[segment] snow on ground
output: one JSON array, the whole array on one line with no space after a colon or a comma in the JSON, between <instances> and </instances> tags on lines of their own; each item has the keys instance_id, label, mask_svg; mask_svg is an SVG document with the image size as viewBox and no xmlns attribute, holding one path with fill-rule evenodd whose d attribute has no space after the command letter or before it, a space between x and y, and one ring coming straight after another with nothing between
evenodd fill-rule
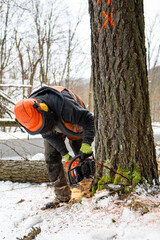
<instances>
[{"instance_id":1,"label":"snow on ground","mask_svg":"<svg viewBox=\"0 0 160 240\"><path fill-rule=\"evenodd\" d=\"M142 195L138 195L140 190L142 193L142 188L137 189L137 192L123 201L119 199L117 194L114 196L109 196L107 190L99 192L92 198L83 198L81 203L67 204L57 209L41 210L44 204L54 199L54 190L45 183L39 184L41 185L26 183L24 184L8 182L0 182L0 239L11 240L15 240L18 238L22 238L32 230L32 227L41 227L41 233L37 235L36 240L61 240L65 239L70 240L109 240L113 239L124 240L160 240L160 209L159 205L160 201L160 193L154 197L150 195L148 196L144 189ZM142 216L141 208L136 211L130 208L133 201L142 203L146 202L147 206L150 211Z\"/></svg>"},{"instance_id":2,"label":"snow on ground","mask_svg":"<svg viewBox=\"0 0 160 240\"><path fill-rule=\"evenodd\" d=\"M1 132L0 130L0 140L15 139L26 139L31 138L29 139L34 138L42 138L40 134L34 135L30 135L26 132L24 132L24 133L20 131L14 132Z\"/></svg>"},{"instance_id":3,"label":"snow on ground","mask_svg":"<svg viewBox=\"0 0 160 240\"><path fill-rule=\"evenodd\" d=\"M114 196L110 196L107 190L99 192L92 198L83 198L81 203L67 204L61 208L46 210L44 211L40 209L48 202L52 201L55 197L53 188L45 183L39 184L3 182L2 180L0 183L0 240L14 240L21 239L31 231L33 227L40 227L41 231L35 239L38 240L61 240L65 239L70 240L149 240L160 240L160 191L157 195L153 196L145 191L143 187L138 187L136 193L135 193L123 200L119 199L117 194ZM10 138L15 135L19 138L25 138L27 137L26 133L12 133L10 136L0 132L0 139L4 139ZM29 160L37 160L43 158L43 154L38 153ZM154 134L159 130L159 126L154 126Z\"/></svg>"}]
</instances>

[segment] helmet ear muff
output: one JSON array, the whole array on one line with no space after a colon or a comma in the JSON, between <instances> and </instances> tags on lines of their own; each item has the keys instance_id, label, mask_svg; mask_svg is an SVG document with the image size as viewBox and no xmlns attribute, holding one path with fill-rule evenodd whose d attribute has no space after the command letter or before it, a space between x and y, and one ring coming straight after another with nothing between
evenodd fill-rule
<instances>
[{"instance_id":1,"label":"helmet ear muff","mask_svg":"<svg viewBox=\"0 0 160 240\"><path fill-rule=\"evenodd\" d=\"M48 112L48 106L44 103L40 103L39 105L41 110Z\"/></svg>"},{"instance_id":2,"label":"helmet ear muff","mask_svg":"<svg viewBox=\"0 0 160 240\"><path fill-rule=\"evenodd\" d=\"M48 106L44 103L39 103L39 104L35 101L34 100L33 107L36 108L39 112L43 111L48 112Z\"/></svg>"}]
</instances>

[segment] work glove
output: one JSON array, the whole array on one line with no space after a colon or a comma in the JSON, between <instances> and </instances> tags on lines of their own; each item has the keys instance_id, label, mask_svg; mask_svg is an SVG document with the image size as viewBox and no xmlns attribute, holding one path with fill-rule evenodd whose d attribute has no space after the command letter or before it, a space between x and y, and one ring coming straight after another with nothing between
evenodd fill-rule
<instances>
[{"instance_id":1,"label":"work glove","mask_svg":"<svg viewBox=\"0 0 160 240\"><path fill-rule=\"evenodd\" d=\"M69 163L72 157L68 154L70 153L67 153L67 154L63 156L65 160L65 170L67 173Z\"/></svg>"},{"instance_id":2,"label":"work glove","mask_svg":"<svg viewBox=\"0 0 160 240\"><path fill-rule=\"evenodd\" d=\"M80 150L81 158L83 160L88 157L92 155L93 153L93 151L90 145L86 143L82 143Z\"/></svg>"},{"instance_id":3,"label":"work glove","mask_svg":"<svg viewBox=\"0 0 160 240\"><path fill-rule=\"evenodd\" d=\"M71 157L68 152L67 154L63 156L65 160L65 162L66 162L71 159Z\"/></svg>"}]
</instances>

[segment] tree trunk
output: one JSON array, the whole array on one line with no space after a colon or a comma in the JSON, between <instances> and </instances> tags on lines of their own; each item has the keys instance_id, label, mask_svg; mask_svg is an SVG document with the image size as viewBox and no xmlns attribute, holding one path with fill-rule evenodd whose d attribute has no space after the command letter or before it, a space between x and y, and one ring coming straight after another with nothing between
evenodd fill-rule
<instances>
[{"instance_id":1,"label":"tree trunk","mask_svg":"<svg viewBox=\"0 0 160 240\"><path fill-rule=\"evenodd\" d=\"M92 81L93 77L92 79L92 72L91 75L89 85L89 97L88 106L89 104L88 110L91 112L93 112L93 86L92 88L93 84L93 79Z\"/></svg>"},{"instance_id":2,"label":"tree trunk","mask_svg":"<svg viewBox=\"0 0 160 240\"><path fill-rule=\"evenodd\" d=\"M144 27L143 0L107 0L96 1L94 0L89 0L89 9L91 21L92 59L93 79L95 119L96 138L95 136L96 158L101 163L105 163L113 168L117 171L118 166L125 169L133 170L134 164L138 165L141 172L141 176L150 181L154 179L158 183L158 174L153 134L151 123L149 100L145 42ZM104 172L100 168L97 173L98 176L103 176Z\"/></svg>"},{"instance_id":3,"label":"tree trunk","mask_svg":"<svg viewBox=\"0 0 160 240\"><path fill-rule=\"evenodd\" d=\"M49 179L45 161L34 161L20 160L14 161L16 160L0 160L0 181L4 181L21 182L47 182L51 181Z\"/></svg>"}]
</instances>

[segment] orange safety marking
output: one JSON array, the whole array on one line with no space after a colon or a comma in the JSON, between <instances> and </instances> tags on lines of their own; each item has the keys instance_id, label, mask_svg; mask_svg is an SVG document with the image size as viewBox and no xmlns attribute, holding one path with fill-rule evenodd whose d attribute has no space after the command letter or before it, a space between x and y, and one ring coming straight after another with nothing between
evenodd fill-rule
<instances>
[{"instance_id":1,"label":"orange safety marking","mask_svg":"<svg viewBox=\"0 0 160 240\"><path fill-rule=\"evenodd\" d=\"M111 5L112 4L112 0L108 0L108 3L106 4Z\"/></svg>"},{"instance_id":2,"label":"orange safety marking","mask_svg":"<svg viewBox=\"0 0 160 240\"><path fill-rule=\"evenodd\" d=\"M114 25L114 21L112 20L113 12L113 8L112 11L110 15L108 16L105 11L102 12L105 17L107 18L105 22L102 27L104 30L108 21L110 22L113 27Z\"/></svg>"},{"instance_id":3,"label":"orange safety marking","mask_svg":"<svg viewBox=\"0 0 160 240\"><path fill-rule=\"evenodd\" d=\"M112 4L112 0L108 0L108 4L107 2L108 5ZM101 2L101 0L97 0L97 4L100 4Z\"/></svg>"}]
</instances>

